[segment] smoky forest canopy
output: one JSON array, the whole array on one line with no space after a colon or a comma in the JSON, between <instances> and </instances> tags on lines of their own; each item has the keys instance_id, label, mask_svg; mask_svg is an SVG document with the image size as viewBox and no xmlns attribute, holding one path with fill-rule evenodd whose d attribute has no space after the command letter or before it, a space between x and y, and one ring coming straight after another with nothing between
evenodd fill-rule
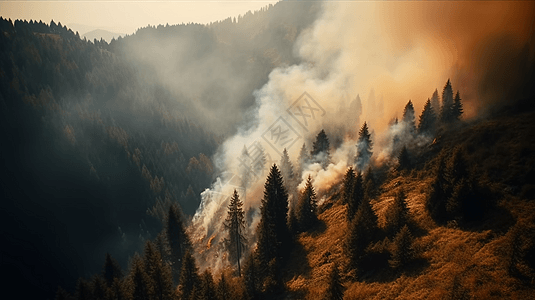
<instances>
[{"instance_id":1,"label":"smoky forest canopy","mask_svg":"<svg viewBox=\"0 0 535 300\"><path fill-rule=\"evenodd\" d=\"M503 62L490 65L472 89L462 80L444 77L442 86L422 87L429 90L427 101L405 99L389 123L382 127L371 112L365 112L359 94L349 96L335 118L318 123L292 149L281 148L277 155L260 147L261 159L232 167L240 171L241 181L233 182L232 191L226 196L221 181L229 170L229 157L243 162L253 156L242 142L233 152L228 149L262 121L263 99L280 75L310 69L304 58L312 32L328 16L319 2L281 2L238 17L206 24L154 25L108 43L103 40L87 40L55 20L0 20L0 124L2 169L2 270L6 287L27 286L19 291L20 298L47 298L47 299L314 299L319 294L326 299L394 298L522 298L532 293L535 274L533 91L535 56L530 42L520 47L507 39L510 51L502 51L492 39L485 42L507 58L513 74L501 87ZM466 113L474 104L466 94L478 89L491 105L485 116L468 120ZM382 113L389 101L372 89L364 106ZM432 288L423 284L441 278L440 283ZM331 99L318 99L325 106Z\"/></svg>"}]
</instances>

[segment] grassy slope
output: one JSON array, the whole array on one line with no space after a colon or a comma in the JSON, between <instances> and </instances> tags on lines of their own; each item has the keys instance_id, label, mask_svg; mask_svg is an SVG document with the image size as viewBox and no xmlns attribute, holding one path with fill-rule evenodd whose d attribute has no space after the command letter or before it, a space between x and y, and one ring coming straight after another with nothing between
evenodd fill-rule
<instances>
[{"instance_id":1,"label":"grassy slope","mask_svg":"<svg viewBox=\"0 0 535 300\"><path fill-rule=\"evenodd\" d=\"M526 219L533 225L532 217L535 213L535 201L528 201L532 196L530 179L525 175L533 172L535 144L530 132L535 132L535 113L529 112L517 115L503 116L466 125L452 132L445 132L440 136L438 148L450 148L460 144L465 147L470 164L476 174L482 174L478 180L487 183L498 197L498 207L486 215L483 220L469 224L461 228L454 226L439 226L429 217L424 207L426 193L431 180L429 169L435 154L429 153L428 166L404 176L395 174L385 181L381 188L381 195L372 202L381 226L385 223L383 215L397 190L402 188L406 191L410 212L420 230L415 233L415 248L419 256L419 260L401 274L395 273L387 268L364 276L363 282L355 282L349 279L345 270L345 259L342 247L347 230L346 207L337 202L337 193L326 202L333 204L319 215L321 225L312 233L303 233L298 237L299 245L292 256L307 258L291 260L286 270L287 287L290 292L290 298L303 298L316 299L327 287L327 275L332 263L337 262L346 288L345 299L461 299L465 298L484 299L529 299L533 292L533 284L510 276L504 266L501 250L505 240L504 235L517 219Z\"/></svg>"}]
</instances>

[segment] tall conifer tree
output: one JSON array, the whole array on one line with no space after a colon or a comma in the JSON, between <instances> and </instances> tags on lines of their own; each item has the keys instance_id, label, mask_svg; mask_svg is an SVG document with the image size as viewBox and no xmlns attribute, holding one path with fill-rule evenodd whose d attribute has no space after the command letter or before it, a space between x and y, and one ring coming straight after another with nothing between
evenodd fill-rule
<instances>
[{"instance_id":1,"label":"tall conifer tree","mask_svg":"<svg viewBox=\"0 0 535 300\"><path fill-rule=\"evenodd\" d=\"M370 159L373 153L372 151L373 145L367 124L365 121L359 132L359 135L356 147L357 147L357 152L355 160L357 171L362 172L368 165Z\"/></svg>"},{"instance_id":2,"label":"tall conifer tree","mask_svg":"<svg viewBox=\"0 0 535 300\"><path fill-rule=\"evenodd\" d=\"M245 215L242 207L243 205L236 190L235 189L232 197L231 197L229 206L228 207L228 213L224 223L225 228L228 232L228 237L225 241L226 247L229 253L229 261L234 264L238 264L238 273L241 277L241 271L240 260L246 249L247 243L245 234L246 232Z\"/></svg>"}]
</instances>

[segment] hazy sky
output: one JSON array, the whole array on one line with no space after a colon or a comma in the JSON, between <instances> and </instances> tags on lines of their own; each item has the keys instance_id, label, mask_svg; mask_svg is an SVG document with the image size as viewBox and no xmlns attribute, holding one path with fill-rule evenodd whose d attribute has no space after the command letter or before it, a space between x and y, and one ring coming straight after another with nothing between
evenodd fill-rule
<instances>
[{"instance_id":1,"label":"hazy sky","mask_svg":"<svg viewBox=\"0 0 535 300\"><path fill-rule=\"evenodd\" d=\"M255 11L265 6L279 1L273 0L168 0L82 0L66 1L62 0L30 1L19 0L13 1L0 0L0 14L3 18L34 20L41 20L47 23L51 20L67 25L74 30L81 31L85 30L84 26L69 26L74 24L80 24L92 29L99 28L121 33L130 34L139 28L147 25L191 23L207 23L245 14L248 10Z\"/></svg>"}]
</instances>

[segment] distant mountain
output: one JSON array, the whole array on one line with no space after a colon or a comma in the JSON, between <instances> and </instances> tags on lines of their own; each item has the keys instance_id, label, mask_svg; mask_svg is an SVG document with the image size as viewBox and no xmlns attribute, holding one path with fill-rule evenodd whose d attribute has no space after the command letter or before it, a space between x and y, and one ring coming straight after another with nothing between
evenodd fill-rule
<instances>
[{"instance_id":1,"label":"distant mountain","mask_svg":"<svg viewBox=\"0 0 535 300\"><path fill-rule=\"evenodd\" d=\"M88 40L92 41L95 39L100 40L101 38L109 42L114 38L116 39L120 36L124 36L126 34L112 32L105 30L101 29L97 29L88 32L82 35L82 36L87 38Z\"/></svg>"}]
</instances>

